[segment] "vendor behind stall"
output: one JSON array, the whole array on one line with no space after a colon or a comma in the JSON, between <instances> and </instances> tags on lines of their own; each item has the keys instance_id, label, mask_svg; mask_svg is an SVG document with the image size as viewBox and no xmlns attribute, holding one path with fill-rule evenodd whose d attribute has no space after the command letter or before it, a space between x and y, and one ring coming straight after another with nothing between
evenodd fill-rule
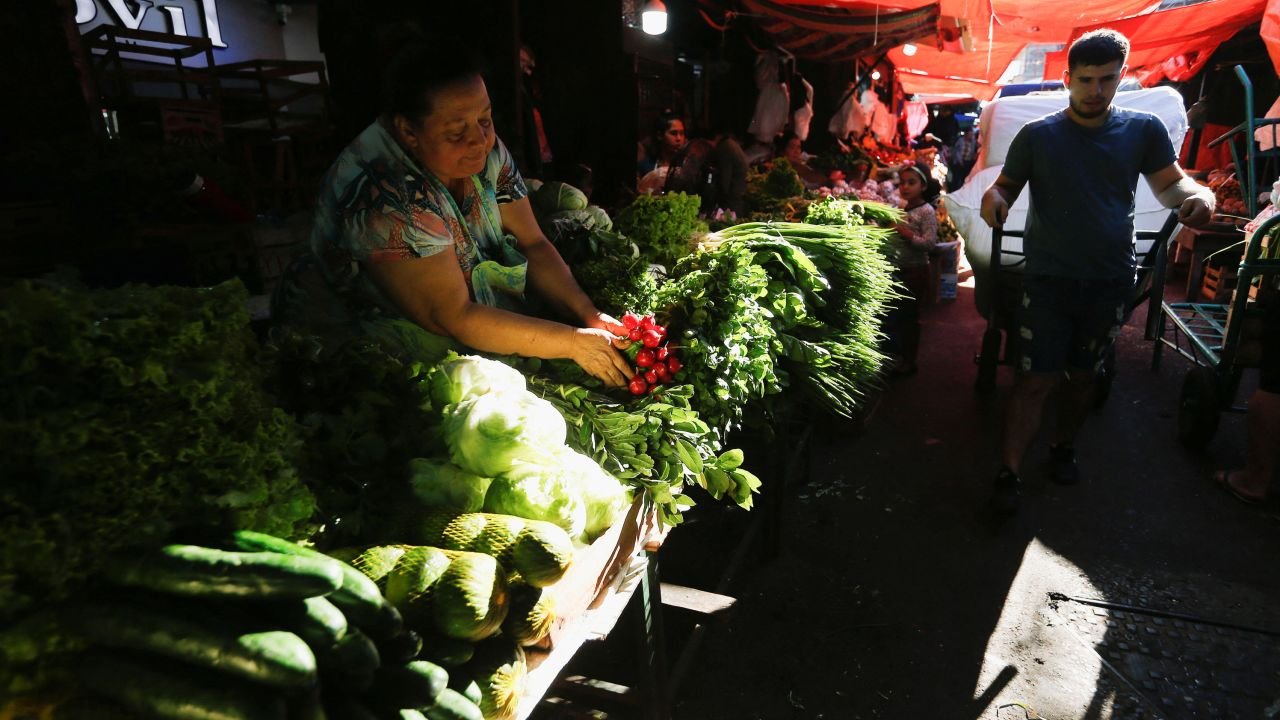
<instances>
[{"instance_id":1,"label":"vendor behind stall","mask_svg":"<svg viewBox=\"0 0 1280 720\"><path fill-rule=\"evenodd\" d=\"M273 314L284 324L312 321L331 327L343 323L366 328L377 319L406 319L436 335L484 352L573 360L587 372L611 385L624 385L630 368L613 344L625 330L616 320L600 312L580 289L562 258L537 226L522 178L505 146L495 135L490 99L477 62L465 47L449 41L417 39L403 46L385 71L380 116L341 153L322 181L309 254L293 265L276 298ZM580 327L524 315L526 286L549 310Z\"/></svg>"}]
</instances>

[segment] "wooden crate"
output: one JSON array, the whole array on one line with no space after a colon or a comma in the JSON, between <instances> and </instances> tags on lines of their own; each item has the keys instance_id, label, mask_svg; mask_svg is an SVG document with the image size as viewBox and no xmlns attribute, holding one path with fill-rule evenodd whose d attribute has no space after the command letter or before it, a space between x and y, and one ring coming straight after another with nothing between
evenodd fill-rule
<instances>
[{"instance_id":1,"label":"wooden crate","mask_svg":"<svg viewBox=\"0 0 1280 720\"><path fill-rule=\"evenodd\" d=\"M543 648L554 648L558 642L572 632L583 615L605 602L616 590L623 577L623 572L634 557L657 532L658 521L656 510L640 495L619 520L589 546L579 549L566 575L543 592L554 601L556 617L547 640L543 644Z\"/></svg>"}]
</instances>

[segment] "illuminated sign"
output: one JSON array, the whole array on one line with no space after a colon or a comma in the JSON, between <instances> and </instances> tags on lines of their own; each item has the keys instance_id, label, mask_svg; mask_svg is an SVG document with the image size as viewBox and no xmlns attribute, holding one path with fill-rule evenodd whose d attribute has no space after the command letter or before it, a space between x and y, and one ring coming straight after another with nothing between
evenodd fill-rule
<instances>
[{"instance_id":1,"label":"illuminated sign","mask_svg":"<svg viewBox=\"0 0 1280 720\"><path fill-rule=\"evenodd\" d=\"M157 10L163 14L166 31L181 36L190 36L188 25L188 9L202 20L204 33L216 48L228 47L222 39L215 0L193 0L189 2L176 0L76 0L76 22L80 25L95 22L101 9L111 22L132 30L141 29L150 11Z\"/></svg>"}]
</instances>

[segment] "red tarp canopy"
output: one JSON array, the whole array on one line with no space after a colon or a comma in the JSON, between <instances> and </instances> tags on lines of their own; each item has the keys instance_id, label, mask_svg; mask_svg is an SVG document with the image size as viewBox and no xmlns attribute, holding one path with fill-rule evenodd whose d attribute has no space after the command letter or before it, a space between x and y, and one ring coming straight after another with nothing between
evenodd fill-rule
<instances>
[{"instance_id":1,"label":"red tarp canopy","mask_svg":"<svg viewBox=\"0 0 1280 720\"><path fill-rule=\"evenodd\" d=\"M1130 39L1131 47L1128 63L1131 72L1147 87L1167 78L1175 82L1186 81L1198 73L1217 47L1242 29L1262 19L1268 0L1209 0L1198 4L1165 10L1137 17L1078 27L1071 34L1068 43L1088 31L1105 27L1117 30ZM1066 51L1047 54L1045 64L1045 79L1059 78L1066 69Z\"/></svg>"},{"instance_id":2,"label":"red tarp canopy","mask_svg":"<svg viewBox=\"0 0 1280 720\"><path fill-rule=\"evenodd\" d=\"M1027 43L1064 44L1094 27L1112 27L1126 34L1134 44L1130 65L1145 85L1163 79L1184 80L1196 74L1217 46L1248 25L1263 19L1262 36L1280 72L1280 0L1212 0L1154 13L1160 0L877 0L740 0L736 6L797 56L829 61L876 56L882 49L893 48L888 54L907 93L966 93L978 99L989 99L996 91L996 82ZM957 17L967 23L972 52L940 51L922 22L925 12L933 12L942 28ZM1045 79L1057 79L1065 66L1065 53L1050 53L1046 60ZM733 0L702 0L702 6L713 16L734 6ZM909 58L897 47L911 40L919 51Z\"/></svg>"}]
</instances>

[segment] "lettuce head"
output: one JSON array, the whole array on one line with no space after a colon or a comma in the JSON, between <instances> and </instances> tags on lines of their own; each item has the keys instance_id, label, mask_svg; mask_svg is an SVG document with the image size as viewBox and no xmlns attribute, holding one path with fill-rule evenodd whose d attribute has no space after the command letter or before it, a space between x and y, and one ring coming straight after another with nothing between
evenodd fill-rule
<instances>
[{"instance_id":1,"label":"lettuce head","mask_svg":"<svg viewBox=\"0 0 1280 720\"><path fill-rule=\"evenodd\" d=\"M564 446L567 431L564 419L551 403L526 391L505 390L475 396L447 408L444 415L443 434L454 462L464 470L483 477L495 477L506 474L519 462L547 464L552 454Z\"/></svg>"},{"instance_id":2,"label":"lettuce head","mask_svg":"<svg viewBox=\"0 0 1280 720\"><path fill-rule=\"evenodd\" d=\"M447 460L431 458L414 458L409 462L410 484L413 495L426 506L465 512L475 512L482 509L491 480L466 471Z\"/></svg>"},{"instance_id":3,"label":"lettuce head","mask_svg":"<svg viewBox=\"0 0 1280 720\"><path fill-rule=\"evenodd\" d=\"M555 460L570 491L584 502L586 514L583 540L588 543L592 542L619 519L631 503L629 488L602 468L595 460L567 447L558 453Z\"/></svg>"},{"instance_id":4,"label":"lettuce head","mask_svg":"<svg viewBox=\"0 0 1280 720\"><path fill-rule=\"evenodd\" d=\"M473 355L463 356L454 355L439 364L432 374L430 382L431 399L436 408L440 408L491 392L510 391L526 391L525 377L516 370L500 362Z\"/></svg>"},{"instance_id":5,"label":"lettuce head","mask_svg":"<svg viewBox=\"0 0 1280 720\"><path fill-rule=\"evenodd\" d=\"M586 504L569 482L560 465L518 462L506 475L493 479L485 499L484 511L550 522L562 528L574 540L582 541L587 521Z\"/></svg>"}]
</instances>

